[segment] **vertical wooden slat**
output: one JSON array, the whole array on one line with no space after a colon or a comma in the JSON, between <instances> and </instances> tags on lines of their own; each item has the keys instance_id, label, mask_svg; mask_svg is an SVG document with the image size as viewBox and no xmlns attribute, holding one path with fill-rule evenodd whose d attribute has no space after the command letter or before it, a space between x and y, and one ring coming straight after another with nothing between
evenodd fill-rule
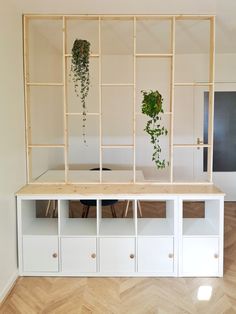
<instances>
[{"instance_id":1,"label":"vertical wooden slat","mask_svg":"<svg viewBox=\"0 0 236 314\"><path fill-rule=\"evenodd\" d=\"M66 42L67 30L66 19L64 15L63 17L63 65L63 70L62 68L63 74L63 96L64 120L64 145L65 145L64 149L64 153L65 173L65 183L69 182L68 181L68 117L66 113L68 112L67 107L67 60L66 55L67 51L65 50L67 49Z\"/></svg>"},{"instance_id":2,"label":"vertical wooden slat","mask_svg":"<svg viewBox=\"0 0 236 314\"><path fill-rule=\"evenodd\" d=\"M101 17L99 17L99 169L100 167L99 176L100 179L99 180L101 184L102 180L102 164L103 166L102 157L102 64L101 57L102 59L101 50Z\"/></svg>"},{"instance_id":3,"label":"vertical wooden slat","mask_svg":"<svg viewBox=\"0 0 236 314\"><path fill-rule=\"evenodd\" d=\"M29 23L28 19L25 15L23 18L23 38L24 60L24 104L25 110L25 139L26 157L27 179L27 183L30 183L32 180L32 148L28 146L32 143L31 126L30 102L30 88L27 84L29 80L29 43L28 45L29 37L29 29L28 25Z\"/></svg>"},{"instance_id":4,"label":"vertical wooden slat","mask_svg":"<svg viewBox=\"0 0 236 314\"><path fill-rule=\"evenodd\" d=\"M213 162L213 145L214 123L214 87L215 65L215 17L211 17L210 22L210 50L209 71L209 82L213 84L209 87L209 95L208 126L208 143L210 146L208 149L208 159L207 164L208 178L210 182L212 182Z\"/></svg>"},{"instance_id":5,"label":"vertical wooden slat","mask_svg":"<svg viewBox=\"0 0 236 314\"><path fill-rule=\"evenodd\" d=\"M171 80L170 89L171 87L170 94L170 113L171 111L170 117L170 121L169 140L169 157L170 177L170 181L172 184L174 180L173 177L173 159L174 161L173 154L173 141L174 133L173 135L174 121L174 93L175 73L175 17L173 17L171 23L171 51L172 55L171 62Z\"/></svg>"},{"instance_id":6,"label":"vertical wooden slat","mask_svg":"<svg viewBox=\"0 0 236 314\"><path fill-rule=\"evenodd\" d=\"M133 24L133 67L133 110L133 181L135 184L136 180L136 17L134 17Z\"/></svg>"}]
</instances>

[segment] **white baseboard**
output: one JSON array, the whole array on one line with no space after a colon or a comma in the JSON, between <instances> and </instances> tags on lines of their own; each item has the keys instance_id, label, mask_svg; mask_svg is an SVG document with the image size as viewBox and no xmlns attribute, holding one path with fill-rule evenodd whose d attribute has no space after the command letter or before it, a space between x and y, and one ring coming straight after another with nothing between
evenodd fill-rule
<instances>
[{"instance_id":1,"label":"white baseboard","mask_svg":"<svg viewBox=\"0 0 236 314\"><path fill-rule=\"evenodd\" d=\"M5 299L12 288L14 286L15 282L17 279L19 275L18 269L9 279L2 291L0 291L0 306L1 304Z\"/></svg>"}]
</instances>

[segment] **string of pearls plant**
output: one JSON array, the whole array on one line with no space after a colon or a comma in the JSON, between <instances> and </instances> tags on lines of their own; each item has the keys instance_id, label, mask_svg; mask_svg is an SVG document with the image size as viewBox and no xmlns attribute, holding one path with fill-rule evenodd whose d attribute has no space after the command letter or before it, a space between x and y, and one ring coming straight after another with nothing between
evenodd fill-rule
<instances>
[{"instance_id":1,"label":"string of pearls plant","mask_svg":"<svg viewBox=\"0 0 236 314\"><path fill-rule=\"evenodd\" d=\"M86 144L86 116L87 112L86 101L89 91L90 84L89 65L90 48L90 44L87 40L77 39L74 42L72 49L71 71L72 75L72 79L74 83L74 88L76 95L80 98L82 105L82 117L83 139L84 143Z\"/></svg>"}]
</instances>

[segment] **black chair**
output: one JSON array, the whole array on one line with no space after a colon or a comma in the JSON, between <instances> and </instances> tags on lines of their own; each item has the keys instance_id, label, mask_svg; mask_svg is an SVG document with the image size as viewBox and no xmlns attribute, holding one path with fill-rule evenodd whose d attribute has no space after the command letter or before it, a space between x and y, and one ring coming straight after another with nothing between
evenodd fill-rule
<instances>
[{"instance_id":1,"label":"black chair","mask_svg":"<svg viewBox=\"0 0 236 314\"><path fill-rule=\"evenodd\" d=\"M94 207L98 204L96 204L96 200L80 200L80 201L83 206L82 218L87 218L88 216L90 207ZM115 209L114 204L118 202L118 200L102 200L102 206L110 206L112 215L113 218L117 218L116 212ZM102 168L102 171L111 171L111 169L107 168ZM91 171L98 171L101 169L99 168L92 168Z\"/></svg>"}]
</instances>

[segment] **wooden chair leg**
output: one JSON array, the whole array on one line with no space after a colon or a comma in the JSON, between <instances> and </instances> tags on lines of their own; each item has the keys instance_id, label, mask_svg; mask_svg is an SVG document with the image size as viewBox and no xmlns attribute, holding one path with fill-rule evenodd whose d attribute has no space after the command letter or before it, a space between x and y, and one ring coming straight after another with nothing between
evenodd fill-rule
<instances>
[{"instance_id":1,"label":"wooden chair leg","mask_svg":"<svg viewBox=\"0 0 236 314\"><path fill-rule=\"evenodd\" d=\"M111 210L111 212L113 219L114 217L114 213L112 205L110 206Z\"/></svg>"},{"instance_id":2,"label":"wooden chair leg","mask_svg":"<svg viewBox=\"0 0 236 314\"><path fill-rule=\"evenodd\" d=\"M86 214L85 217L88 218L88 217L90 206L87 206Z\"/></svg>"},{"instance_id":3,"label":"wooden chair leg","mask_svg":"<svg viewBox=\"0 0 236 314\"><path fill-rule=\"evenodd\" d=\"M73 218L74 214L73 213L73 209L71 208L71 204L69 201L69 218Z\"/></svg>"},{"instance_id":4,"label":"wooden chair leg","mask_svg":"<svg viewBox=\"0 0 236 314\"><path fill-rule=\"evenodd\" d=\"M122 218L126 218L127 216L128 211L130 202L130 200L128 200L126 206L126 207L122 214Z\"/></svg>"},{"instance_id":5,"label":"wooden chair leg","mask_svg":"<svg viewBox=\"0 0 236 314\"><path fill-rule=\"evenodd\" d=\"M50 209L51 201L50 199L47 204L46 210L45 213L45 217L47 217Z\"/></svg>"},{"instance_id":6,"label":"wooden chair leg","mask_svg":"<svg viewBox=\"0 0 236 314\"><path fill-rule=\"evenodd\" d=\"M127 201L126 209L123 211L122 216L124 218L126 218L128 213L129 208L130 200ZM140 217L142 218L142 210L140 201L138 199L137 203L137 207L138 207Z\"/></svg>"},{"instance_id":7,"label":"wooden chair leg","mask_svg":"<svg viewBox=\"0 0 236 314\"><path fill-rule=\"evenodd\" d=\"M142 210L140 201L138 199L137 204L140 216L142 219L143 214L142 216Z\"/></svg>"},{"instance_id":8,"label":"wooden chair leg","mask_svg":"<svg viewBox=\"0 0 236 314\"><path fill-rule=\"evenodd\" d=\"M53 202L55 201L50 201L51 202L50 209L49 213L50 211L49 215L50 213L50 218L53 218L54 212L54 206L53 208L54 204Z\"/></svg>"},{"instance_id":9,"label":"wooden chair leg","mask_svg":"<svg viewBox=\"0 0 236 314\"><path fill-rule=\"evenodd\" d=\"M87 210L87 205L83 205L82 216L82 218L86 218L85 217Z\"/></svg>"},{"instance_id":10,"label":"wooden chair leg","mask_svg":"<svg viewBox=\"0 0 236 314\"><path fill-rule=\"evenodd\" d=\"M111 207L111 211L112 215L113 218L117 218L117 217L114 205L109 206Z\"/></svg>"},{"instance_id":11,"label":"wooden chair leg","mask_svg":"<svg viewBox=\"0 0 236 314\"><path fill-rule=\"evenodd\" d=\"M52 217L56 218L58 213L57 206L57 202L58 201L54 200L52 202Z\"/></svg>"}]
</instances>

